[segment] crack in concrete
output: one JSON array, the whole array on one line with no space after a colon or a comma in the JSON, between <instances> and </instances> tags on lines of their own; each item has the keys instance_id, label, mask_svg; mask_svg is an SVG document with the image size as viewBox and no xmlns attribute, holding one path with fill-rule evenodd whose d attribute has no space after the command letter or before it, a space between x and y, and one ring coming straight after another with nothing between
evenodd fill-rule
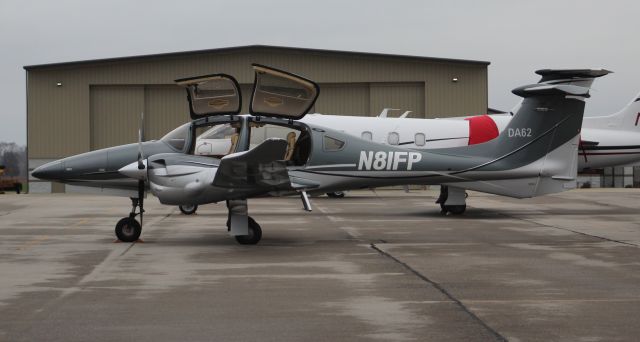
<instances>
[{"instance_id":1,"label":"crack in concrete","mask_svg":"<svg viewBox=\"0 0 640 342\"><path fill-rule=\"evenodd\" d=\"M509 341L507 339L481 319L475 314L457 298L438 283L430 279L407 264L403 262L389 253L381 249L373 243L371 243L370 247L379 253L379 254L392 260L403 267L422 280L435 288L464 311L471 319L479 324L499 341Z\"/></svg>"}]
</instances>

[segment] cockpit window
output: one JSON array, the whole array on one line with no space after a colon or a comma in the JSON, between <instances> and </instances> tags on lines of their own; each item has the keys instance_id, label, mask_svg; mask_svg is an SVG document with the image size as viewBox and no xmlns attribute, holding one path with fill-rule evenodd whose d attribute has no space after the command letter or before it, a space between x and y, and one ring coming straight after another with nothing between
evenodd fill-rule
<instances>
[{"instance_id":1,"label":"cockpit window","mask_svg":"<svg viewBox=\"0 0 640 342\"><path fill-rule=\"evenodd\" d=\"M239 122L235 122L231 123L227 123L217 124L213 127L209 126L201 126L196 129L196 140L194 154L208 156L217 158L221 158L236 151L240 135L239 126Z\"/></svg>"},{"instance_id":2,"label":"cockpit window","mask_svg":"<svg viewBox=\"0 0 640 342\"><path fill-rule=\"evenodd\" d=\"M342 149L345 143L346 142L325 135L323 138L323 147L325 151L337 151Z\"/></svg>"},{"instance_id":3,"label":"cockpit window","mask_svg":"<svg viewBox=\"0 0 640 342\"><path fill-rule=\"evenodd\" d=\"M236 133L236 129L229 124L225 124L223 125L219 125L212 128L208 130L198 137L198 139L226 139L230 137Z\"/></svg>"},{"instance_id":4,"label":"cockpit window","mask_svg":"<svg viewBox=\"0 0 640 342\"><path fill-rule=\"evenodd\" d=\"M179 151L183 151L189 136L191 123L187 123L173 130L160 139L162 141L166 143L175 149Z\"/></svg>"}]
</instances>

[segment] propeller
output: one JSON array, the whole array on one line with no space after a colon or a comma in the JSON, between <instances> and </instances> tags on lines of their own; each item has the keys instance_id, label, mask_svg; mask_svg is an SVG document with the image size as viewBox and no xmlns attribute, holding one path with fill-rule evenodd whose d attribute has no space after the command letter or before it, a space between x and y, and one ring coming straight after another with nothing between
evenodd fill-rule
<instances>
[{"instance_id":1,"label":"propeller","mask_svg":"<svg viewBox=\"0 0 640 342\"><path fill-rule=\"evenodd\" d=\"M139 128L138 133L138 170L145 170L146 166L144 162L144 157L142 143L144 140L144 112L141 112ZM143 224L144 203L145 185L145 177L138 179L138 196L140 212L140 221L141 227Z\"/></svg>"}]
</instances>

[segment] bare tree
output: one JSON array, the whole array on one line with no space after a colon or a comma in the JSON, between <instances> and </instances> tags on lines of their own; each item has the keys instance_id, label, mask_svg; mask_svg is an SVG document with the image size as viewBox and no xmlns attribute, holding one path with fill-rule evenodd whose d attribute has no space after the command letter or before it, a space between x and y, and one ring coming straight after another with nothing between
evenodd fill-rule
<instances>
[{"instance_id":1,"label":"bare tree","mask_svg":"<svg viewBox=\"0 0 640 342\"><path fill-rule=\"evenodd\" d=\"M27 168L26 146L20 146L14 143L0 142L0 165L5 166L5 176L18 177L26 180L28 171Z\"/></svg>"}]
</instances>

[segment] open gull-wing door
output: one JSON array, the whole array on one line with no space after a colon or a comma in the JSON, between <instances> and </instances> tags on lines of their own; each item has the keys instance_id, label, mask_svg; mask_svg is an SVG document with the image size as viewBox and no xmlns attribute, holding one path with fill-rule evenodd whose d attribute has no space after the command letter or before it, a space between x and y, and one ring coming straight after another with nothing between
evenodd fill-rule
<instances>
[{"instance_id":1,"label":"open gull-wing door","mask_svg":"<svg viewBox=\"0 0 640 342\"><path fill-rule=\"evenodd\" d=\"M220 115L239 114L242 104L240 88L238 82L231 76L224 74L213 74L175 80L178 85L186 88L190 107L190 115L193 120L203 117Z\"/></svg>"},{"instance_id":2,"label":"open gull-wing door","mask_svg":"<svg viewBox=\"0 0 640 342\"><path fill-rule=\"evenodd\" d=\"M280 70L253 63L255 74L254 86L251 98L250 109L250 113L254 115L266 116L297 120L303 118L313 106L319 94L319 88L317 84L303 77Z\"/></svg>"}]
</instances>

